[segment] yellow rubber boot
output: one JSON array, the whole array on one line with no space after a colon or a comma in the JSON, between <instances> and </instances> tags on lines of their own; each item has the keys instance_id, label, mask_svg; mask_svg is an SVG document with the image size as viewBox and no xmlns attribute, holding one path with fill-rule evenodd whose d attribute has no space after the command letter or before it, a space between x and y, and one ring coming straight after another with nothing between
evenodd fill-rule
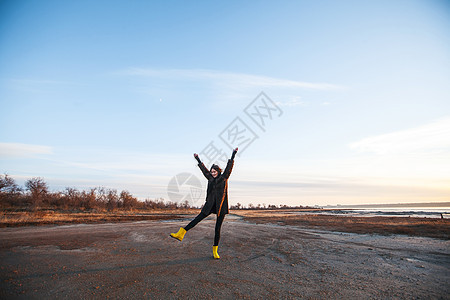
<instances>
[{"instance_id":1,"label":"yellow rubber boot","mask_svg":"<svg viewBox=\"0 0 450 300\"><path fill-rule=\"evenodd\" d=\"M170 236L174 238L180 240L178 241L182 241L186 232L186 230L184 228L180 227L179 231L176 233L171 233Z\"/></svg>"},{"instance_id":2,"label":"yellow rubber boot","mask_svg":"<svg viewBox=\"0 0 450 300\"><path fill-rule=\"evenodd\" d=\"M215 259L220 259L220 257L217 251L218 251L218 246L213 246L213 254Z\"/></svg>"}]
</instances>

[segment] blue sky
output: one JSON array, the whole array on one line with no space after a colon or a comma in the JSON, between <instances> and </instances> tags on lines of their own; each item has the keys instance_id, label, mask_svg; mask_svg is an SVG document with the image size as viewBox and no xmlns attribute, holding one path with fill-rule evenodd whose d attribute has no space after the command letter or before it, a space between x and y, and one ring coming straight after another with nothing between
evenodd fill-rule
<instances>
[{"instance_id":1,"label":"blue sky","mask_svg":"<svg viewBox=\"0 0 450 300\"><path fill-rule=\"evenodd\" d=\"M54 191L70 186L82 189L98 186L128 190L140 198L168 198L168 182L179 173L191 173L205 183L191 155L195 152L200 153L211 141L229 156L232 152L218 136L237 116L259 137L238 156L229 186L231 203L310 205L450 201L450 5L445 1L248 1L229 1L225 3L168 1L0 1L0 170L21 182L35 176L44 177ZM267 120L264 132L243 111L263 91L283 113Z\"/></svg>"}]
</instances>

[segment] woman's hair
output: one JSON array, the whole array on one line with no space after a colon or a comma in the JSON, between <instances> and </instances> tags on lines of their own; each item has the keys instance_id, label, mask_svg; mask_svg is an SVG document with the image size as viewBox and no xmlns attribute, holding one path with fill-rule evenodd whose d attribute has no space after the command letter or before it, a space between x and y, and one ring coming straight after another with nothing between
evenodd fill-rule
<instances>
[{"instance_id":1,"label":"woman's hair","mask_svg":"<svg viewBox=\"0 0 450 300\"><path fill-rule=\"evenodd\" d=\"M213 168L214 169L220 174L222 173L222 170L218 165L214 164L211 166L210 172Z\"/></svg>"}]
</instances>

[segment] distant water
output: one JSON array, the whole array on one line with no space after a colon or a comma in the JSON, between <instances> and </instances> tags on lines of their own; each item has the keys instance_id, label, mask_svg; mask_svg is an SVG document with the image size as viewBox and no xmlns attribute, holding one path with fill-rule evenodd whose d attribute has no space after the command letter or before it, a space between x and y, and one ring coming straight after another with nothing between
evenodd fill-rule
<instances>
[{"instance_id":1,"label":"distant water","mask_svg":"<svg viewBox=\"0 0 450 300\"><path fill-rule=\"evenodd\" d=\"M402 208L382 207L370 208L342 208L325 209L317 211L303 212L297 212L295 213L303 214L312 213L332 215L360 216L364 216L368 217L379 216L407 217L416 217L437 218L441 218L441 213L445 219L446 218L450 219L450 207L406 207Z\"/></svg>"}]
</instances>

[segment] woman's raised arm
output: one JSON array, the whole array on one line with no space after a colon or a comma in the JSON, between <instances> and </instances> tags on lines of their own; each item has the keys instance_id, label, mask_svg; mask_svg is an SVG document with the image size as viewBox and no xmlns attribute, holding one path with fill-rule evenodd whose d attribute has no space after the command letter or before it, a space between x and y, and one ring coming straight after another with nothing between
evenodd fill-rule
<instances>
[{"instance_id":1,"label":"woman's raised arm","mask_svg":"<svg viewBox=\"0 0 450 300\"><path fill-rule=\"evenodd\" d=\"M199 167L205 177L209 180L213 178L213 177L210 172L204 165L201 161L197 153L194 153L194 158L197 160L198 164Z\"/></svg>"},{"instance_id":2,"label":"woman's raised arm","mask_svg":"<svg viewBox=\"0 0 450 300\"><path fill-rule=\"evenodd\" d=\"M238 150L238 148L235 148L232 153L231 159L229 160L225 169L223 173L223 176L228 179L231 173L234 163L234 159L236 154Z\"/></svg>"}]
</instances>

